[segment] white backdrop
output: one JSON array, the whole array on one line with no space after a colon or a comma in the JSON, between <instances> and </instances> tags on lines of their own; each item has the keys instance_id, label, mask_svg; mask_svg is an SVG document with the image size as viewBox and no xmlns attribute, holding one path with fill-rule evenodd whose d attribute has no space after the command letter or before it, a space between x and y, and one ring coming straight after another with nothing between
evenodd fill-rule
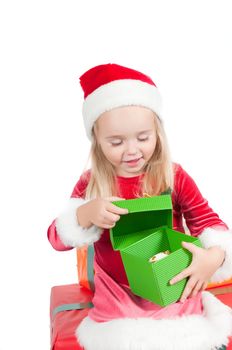
<instances>
[{"instance_id":1,"label":"white backdrop","mask_svg":"<svg viewBox=\"0 0 232 350\"><path fill-rule=\"evenodd\" d=\"M232 61L231 41L232 29L230 1L166 1L105 1L9 0L0 3L0 61L0 104L1 180L0 184L1 212L1 274L0 349L5 350L18 348L40 350L49 348L49 304L50 288L54 285L75 283L77 279L75 252L55 252L47 241L46 232L49 225L63 207L85 165L90 145L85 135L81 113L82 93L78 80L79 76L94 65L111 62L131 67L150 75L158 86L163 97L165 125L174 162L179 162L194 178L203 194L218 214L232 228L231 201L231 129L232 107L231 101Z\"/></svg>"}]
</instances>

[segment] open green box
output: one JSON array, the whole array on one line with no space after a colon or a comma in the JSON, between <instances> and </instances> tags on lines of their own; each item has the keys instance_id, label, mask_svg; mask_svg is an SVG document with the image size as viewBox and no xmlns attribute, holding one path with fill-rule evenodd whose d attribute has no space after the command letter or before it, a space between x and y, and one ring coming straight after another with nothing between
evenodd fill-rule
<instances>
[{"instance_id":1,"label":"open green box","mask_svg":"<svg viewBox=\"0 0 232 350\"><path fill-rule=\"evenodd\" d=\"M179 299L184 289L187 279L185 279L171 286L169 280L184 269L190 264L192 257L191 253L181 246L182 241L190 242L201 247L199 239L174 230L172 228L172 204L171 197L169 194L146 198L139 198L112 202L119 207L128 209L129 213L121 216L120 220L116 224L114 228L110 229L110 237L114 250L120 250L123 262L130 286L133 293L162 306L166 306ZM149 258L158 253L170 250L170 254L164 258L153 263L149 262Z\"/></svg>"}]
</instances>

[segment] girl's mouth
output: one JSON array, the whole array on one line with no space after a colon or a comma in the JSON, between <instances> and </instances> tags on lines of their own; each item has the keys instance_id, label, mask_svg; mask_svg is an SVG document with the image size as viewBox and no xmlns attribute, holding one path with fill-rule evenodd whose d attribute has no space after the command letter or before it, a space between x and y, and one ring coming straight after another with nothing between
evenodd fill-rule
<instances>
[{"instance_id":1,"label":"girl's mouth","mask_svg":"<svg viewBox=\"0 0 232 350\"><path fill-rule=\"evenodd\" d=\"M125 161L125 163L132 167L137 165L139 161L141 158L136 158L138 159L134 159L129 161Z\"/></svg>"}]
</instances>

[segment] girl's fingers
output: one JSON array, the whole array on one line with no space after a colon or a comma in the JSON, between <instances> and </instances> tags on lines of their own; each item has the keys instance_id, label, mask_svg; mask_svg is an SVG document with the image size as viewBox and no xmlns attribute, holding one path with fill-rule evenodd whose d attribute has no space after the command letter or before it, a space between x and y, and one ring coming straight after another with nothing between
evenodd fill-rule
<instances>
[{"instance_id":1,"label":"girl's fingers","mask_svg":"<svg viewBox=\"0 0 232 350\"><path fill-rule=\"evenodd\" d=\"M202 290L205 290L206 289L208 285L208 281L207 281L203 283Z\"/></svg>"},{"instance_id":2,"label":"girl's fingers","mask_svg":"<svg viewBox=\"0 0 232 350\"><path fill-rule=\"evenodd\" d=\"M170 280L169 283L172 285L191 275L192 273L191 269L190 268L186 268L177 275Z\"/></svg>"},{"instance_id":3,"label":"girl's fingers","mask_svg":"<svg viewBox=\"0 0 232 350\"><path fill-rule=\"evenodd\" d=\"M106 208L107 210L108 211L112 213L121 215L128 214L128 209L124 208L117 207L117 206L111 203L108 203Z\"/></svg>"},{"instance_id":4,"label":"girl's fingers","mask_svg":"<svg viewBox=\"0 0 232 350\"><path fill-rule=\"evenodd\" d=\"M199 291L201 291L203 288L204 282L202 281L198 281L195 286L190 295L190 297L195 297Z\"/></svg>"},{"instance_id":5,"label":"girl's fingers","mask_svg":"<svg viewBox=\"0 0 232 350\"><path fill-rule=\"evenodd\" d=\"M120 216L109 212L106 212L104 216L103 215L101 221L100 226L103 228L110 228L114 227L116 223L120 218Z\"/></svg>"},{"instance_id":6,"label":"girl's fingers","mask_svg":"<svg viewBox=\"0 0 232 350\"><path fill-rule=\"evenodd\" d=\"M102 198L108 202L106 206L106 210L112 213L121 215L126 214L128 213L128 209L124 208L121 208L111 203L112 202L117 201L121 201L126 199L120 197L112 196L113 197L108 197Z\"/></svg>"},{"instance_id":7,"label":"girl's fingers","mask_svg":"<svg viewBox=\"0 0 232 350\"><path fill-rule=\"evenodd\" d=\"M108 212L107 213L105 216L105 223L108 224L113 224L119 220L120 219L120 215L115 214Z\"/></svg>"},{"instance_id":8,"label":"girl's fingers","mask_svg":"<svg viewBox=\"0 0 232 350\"><path fill-rule=\"evenodd\" d=\"M97 226L107 229L109 229L115 226L116 222L120 219L120 215L127 214L128 212L128 210L114 206L113 204L109 203L107 206L100 215L98 221L97 223L96 221Z\"/></svg>"},{"instance_id":9,"label":"girl's fingers","mask_svg":"<svg viewBox=\"0 0 232 350\"><path fill-rule=\"evenodd\" d=\"M192 278L189 278L188 282L187 283L180 299L181 302L184 302L190 295L195 287L196 283L197 283L196 279Z\"/></svg>"},{"instance_id":10,"label":"girl's fingers","mask_svg":"<svg viewBox=\"0 0 232 350\"><path fill-rule=\"evenodd\" d=\"M105 229L109 229L114 227L115 225L115 223L111 224L102 224L101 227Z\"/></svg>"}]
</instances>

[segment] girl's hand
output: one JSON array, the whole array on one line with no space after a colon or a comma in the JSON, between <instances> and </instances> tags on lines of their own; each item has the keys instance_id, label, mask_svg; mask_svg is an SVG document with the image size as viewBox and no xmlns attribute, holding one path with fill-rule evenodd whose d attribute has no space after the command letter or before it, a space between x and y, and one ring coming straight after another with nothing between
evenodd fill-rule
<instances>
[{"instance_id":1,"label":"girl's hand","mask_svg":"<svg viewBox=\"0 0 232 350\"><path fill-rule=\"evenodd\" d=\"M225 257L225 253L220 247L216 246L206 249L201 248L191 243L186 242L182 242L183 247L188 250L192 253L192 261L190 265L180 273L170 280L170 284L174 284L187 277L189 277L186 285L181 297L180 301L184 302L188 296L194 296L200 291L205 289L207 285L210 278L223 262Z\"/></svg>"},{"instance_id":2,"label":"girl's hand","mask_svg":"<svg viewBox=\"0 0 232 350\"><path fill-rule=\"evenodd\" d=\"M120 219L120 215L128 214L128 209L118 207L110 202L113 201L123 200L123 198L117 197L108 197L106 198L99 198L92 200L85 204L81 206L77 209L77 216L79 224L84 227L88 228L93 224L101 228L108 229L114 227L116 222Z\"/></svg>"}]
</instances>

